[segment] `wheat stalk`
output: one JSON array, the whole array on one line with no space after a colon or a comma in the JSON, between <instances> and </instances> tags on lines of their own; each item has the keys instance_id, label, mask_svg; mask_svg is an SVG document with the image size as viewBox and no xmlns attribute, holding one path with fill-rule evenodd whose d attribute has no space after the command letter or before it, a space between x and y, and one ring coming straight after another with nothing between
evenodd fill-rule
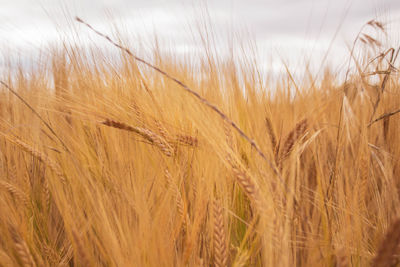
<instances>
[{"instance_id":1,"label":"wheat stalk","mask_svg":"<svg viewBox=\"0 0 400 267\"><path fill-rule=\"evenodd\" d=\"M75 252L79 261L80 266L91 266L89 259L86 254L85 252L86 250L84 246L82 244L81 239L77 232L74 230L72 230L72 235L76 245L76 249Z\"/></svg>"}]
</instances>

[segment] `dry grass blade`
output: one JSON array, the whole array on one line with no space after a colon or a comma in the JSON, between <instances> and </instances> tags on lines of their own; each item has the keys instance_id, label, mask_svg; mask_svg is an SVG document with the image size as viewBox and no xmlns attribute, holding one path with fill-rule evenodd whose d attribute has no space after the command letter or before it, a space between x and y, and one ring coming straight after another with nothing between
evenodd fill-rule
<instances>
[{"instance_id":1,"label":"dry grass blade","mask_svg":"<svg viewBox=\"0 0 400 267\"><path fill-rule=\"evenodd\" d=\"M396 220L390 227L386 232L385 236L382 241L372 265L374 267L382 267L393 266L399 261L400 245L400 219L396 219Z\"/></svg>"},{"instance_id":2,"label":"dry grass blade","mask_svg":"<svg viewBox=\"0 0 400 267\"><path fill-rule=\"evenodd\" d=\"M215 200L214 203L213 207L214 223L214 262L217 267L227 266L228 262L227 241L225 230L223 212L222 213L222 208L217 200Z\"/></svg>"}]
</instances>

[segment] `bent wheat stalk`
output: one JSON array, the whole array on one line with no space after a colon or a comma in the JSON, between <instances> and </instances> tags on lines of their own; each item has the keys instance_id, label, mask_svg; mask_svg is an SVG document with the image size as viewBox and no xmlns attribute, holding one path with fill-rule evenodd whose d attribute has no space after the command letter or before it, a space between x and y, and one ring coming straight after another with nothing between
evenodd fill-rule
<instances>
[{"instance_id":1,"label":"bent wheat stalk","mask_svg":"<svg viewBox=\"0 0 400 267\"><path fill-rule=\"evenodd\" d=\"M104 38L116 47L120 49L126 53L134 59L140 62L153 69L167 78L173 81L189 93L194 96L204 104L210 108L218 114L221 118L232 126L257 152L262 158L266 160L273 171L280 177L279 172L273 163L268 159L255 142L254 140L247 136L241 128L226 115L215 105L211 103L178 79L172 76L163 70L135 55L127 48L126 48L114 41L108 36L102 33L95 29L89 24L78 17L75 17L76 21L86 26L98 35Z\"/></svg>"}]
</instances>

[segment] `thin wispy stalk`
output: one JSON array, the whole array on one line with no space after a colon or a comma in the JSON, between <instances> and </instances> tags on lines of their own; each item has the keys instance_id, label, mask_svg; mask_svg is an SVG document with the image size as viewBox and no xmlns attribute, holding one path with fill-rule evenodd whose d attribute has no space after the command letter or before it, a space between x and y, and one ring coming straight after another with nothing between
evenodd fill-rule
<instances>
[{"instance_id":1,"label":"thin wispy stalk","mask_svg":"<svg viewBox=\"0 0 400 267\"><path fill-rule=\"evenodd\" d=\"M384 114L379 117L368 124L368 128L369 127L373 124L381 120L392 116L400 112L400 109L390 112Z\"/></svg>"}]
</instances>

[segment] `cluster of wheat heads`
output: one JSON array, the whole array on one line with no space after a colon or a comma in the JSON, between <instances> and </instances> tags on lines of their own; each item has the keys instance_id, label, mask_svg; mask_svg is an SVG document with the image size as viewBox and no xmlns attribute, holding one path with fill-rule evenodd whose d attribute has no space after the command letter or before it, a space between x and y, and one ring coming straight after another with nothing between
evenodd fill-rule
<instances>
[{"instance_id":1,"label":"cluster of wheat heads","mask_svg":"<svg viewBox=\"0 0 400 267\"><path fill-rule=\"evenodd\" d=\"M204 57L195 71L190 63L154 51L157 70L144 66L134 53L116 43L121 54L118 65L96 50L87 53L76 47L66 45L41 63L42 68L18 73L3 81L0 97L0 266L392 266L399 262L399 188L400 184L399 85L396 69L397 50L382 50L377 59L358 62L356 74L347 77L342 85L328 71L320 82L305 81L297 95L293 97L290 79L284 78L275 84L259 82L257 68L237 59ZM360 45L354 49L367 49L368 38L360 33ZM368 27L383 28L382 24L370 21Z\"/></svg>"}]
</instances>

